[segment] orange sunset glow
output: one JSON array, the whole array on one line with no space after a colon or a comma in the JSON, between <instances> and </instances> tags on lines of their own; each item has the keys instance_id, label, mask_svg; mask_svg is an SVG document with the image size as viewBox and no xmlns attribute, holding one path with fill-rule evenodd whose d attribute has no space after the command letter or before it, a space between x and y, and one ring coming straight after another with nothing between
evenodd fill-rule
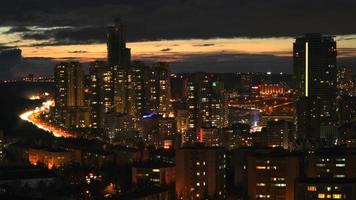
<instances>
[{"instance_id":1,"label":"orange sunset glow","mask_svg":"<svg viewBox=\"0 0 356 200\"><path fill-rule=\"evenodd\" d=\"M218 38L214 39L201 39L179 40L146 41L144 42L134 42L128 43L128 47L131 48L134 59L142 59L152 57L160 58L166 61L175 61L180 59L182 55L208 54L224 52L229 53L262 54L270 54L280 56L290 56L292 49L291 45L294 38L259 38L255 39L243 38ZM106 44L96 44L49 46L41 46L35 47L29 46L25 46L21 48L24 57L48 57L58 59L74 58L84 62L88 62L97 59L105 59L106 55ZM356 41L344 41L342 40L338 42L340 52L343 52L343 48L348 49L356 46ZM353 57L356 53L352 53ZM349 53L347 56L351 56Z\"/></svg>"}]
</instances>

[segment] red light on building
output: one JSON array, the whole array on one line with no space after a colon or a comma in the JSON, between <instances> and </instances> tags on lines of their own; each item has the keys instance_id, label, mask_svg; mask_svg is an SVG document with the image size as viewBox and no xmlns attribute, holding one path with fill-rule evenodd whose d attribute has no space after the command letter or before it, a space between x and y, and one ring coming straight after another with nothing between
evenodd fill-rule
<instances>
[{"instance_id":1,"label":"red light on building","mask_svg":"<svg viewBox=\"0 0 356 200\"><path fill-rule=\"evenodd\" d=\"M199 136L200 143L203 143L203 129L201 128L200 127Z\"/></svg>"},{"instance_id":2,"label":"red light on building","mask_svg":"<svg viewBox=\"0 0 356 200\"><path fill-rule=\"evenodd\" d=\"M164 140L164 144L163 148L166 149L171 149L173 147L172 140Z\"/></svg>"}]
</instances>

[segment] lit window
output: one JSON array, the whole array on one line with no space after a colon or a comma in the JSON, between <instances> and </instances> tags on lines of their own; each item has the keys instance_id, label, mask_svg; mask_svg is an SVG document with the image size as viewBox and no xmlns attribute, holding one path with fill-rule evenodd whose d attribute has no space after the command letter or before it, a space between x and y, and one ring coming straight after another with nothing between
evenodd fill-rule
<instances>
[{"instance_id":1,"label":"lit window","mask_svg":"<svg viewBox=\"0 0 356 200\"><path fill-rule=\"evenodd\" d=\"M318 193L318 198L320 199L324 199L325 198L325 194L320 193L319 195Z\"/></svg>"},{"instance_id":2,"label":"lit window","mask_svg":"<svg viewBox=\"0 0 356 200\"><path fill-rule=\"evenodd\" d=\"M317 191L317 188L314 186L308 186L307 189L309 191Z\"/></svg>"},{"instance_id":3,"label":"lit window","mask_svg":"<svg viewBox=\"0 0 356 200\"><path fill-rule=\"evenodd\" d=\"M342 195L340 194L333 194L333 199L342 199Z\"/></svg>"}]
</instances>

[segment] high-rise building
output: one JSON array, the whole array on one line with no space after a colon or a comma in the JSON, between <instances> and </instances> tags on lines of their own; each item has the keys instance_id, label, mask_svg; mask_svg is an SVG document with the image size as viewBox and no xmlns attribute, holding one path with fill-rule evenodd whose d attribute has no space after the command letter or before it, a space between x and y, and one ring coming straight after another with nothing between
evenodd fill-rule
<instances>
[{"instance_id":1,"label":"high-rise building","mask_svg":"<svg viewBox=\"0 0 356 200\"><path fill-rule=\"evenodd\" d=\"M186 133L187 129L188 131L188 126L189 118L188 120L189 114L187 109L176 109L175 120L176 118L177 126L177 131L182 134ZM184 138L181 139L185 140ZM187 140L188 142L188 139Z\"/></svg>"},{"instance_id":2,"label":"high-rise building","mask_svg":"<svg viewBox=\"0 0 356 200\"><path fill-rule=\"evenodd\" d=\"M332 178L336 179L343 178L356 178L356 171L354 170L356 167L356 153L355 149L339 148L328 148L326 149L320 149L312 153L307 154L305 157L305 163L306 163L305 167L306 173L305 173L307 178Z\"/></svg>"},{"instance_id":3,"label":"high-rise building","mask_svg":"<svg viewBox=\"0 0 356 200\"><path fill-rule=\"evenodd\" d=\"M113 92L113 99L115 110L116 112L123 113L127 113L127 107L128 101L127 97L128 93L127 82L127 77L128 69L129 68L116 65L111 68L112 69L113 79L113 88L112 86Z\"/></svg>"},{"instance_id":4,"label":"high-rise building","mask_svg":"<svg viewBox=\"0 0 356 200\"><path fill-rule=\"evenodd\" d=\"M227 125L226 121L227 121L225 105L224 93L224 89L223 82L219 81L216 77L211 74L201 73L195 73L190 76L188 80L188 91L187 104L189 115L188 134L196 136L201 127L211 127L222 128Z\"/></svg>"},{"instance_id":5,"label":"high-rise building","mask_svg":"<svg viewBox=\"0 0 356 200\"><path fill-rule=\"evenodd\" d=\"M146 162L142 162L134 163L132 167L132 182L135 184L145 183L149 183L160 186L164 186L171 185L175 180L175 168L174 164L160 161L144 161Z\"/></svg>"},{"instance_id":6,"label":"high-rise building","mask_svg":"<svg viewBox=\"0 0 356 200\"><path fill-rule=\"evenodd\" d=\"M214 147L218 147L223 145L222 142L222 134L221 134L219 129L215 127L211 127L207 128L200 128L199 132L197 136L199 140L199 142L204 144L205 146Z\"/></svg>"},{"instance_id":7,"label":"high-rise building","mask_svg":"<svg viewBox=\"0 0 356 200\"><path fill-rule=\"evenodd\" d=\"M225 128L221 131L221 135L219 136L222 144L225 148L226 149L234 149L240 147L245 147L252 146L254 141L254 137L252 137L256 134L251 134L250 131L250 126L251 125L238 123L233 126L226 128Z\"/></svg>"},{"instance_id":8,"label":"high-rise building","mask_svg":"<svg viewBox=\"0 0 356 200\"><path fill-rule=\"evenodd\" d=\"M266 128L267 136L267 145L270 147L280 147L286 149L291 149L295 140L295 127L293 123L288 121L282 120L276 120L278 121L272 120L274 121L268 121L267 124Z\"/></svg>"},{"instance_id":9,"label":"high-rise building","mask_svg":"<svg viewBox=\"0 0 356 200\"><path fill-rule=\"evenodd\" d=\"M356 195L355 191L356 185L356 179L348 178L339 179L327 178L309 178L305 179L298 180L296 184L296 194L295 199L302 200L328 199L333 199L352 200L356 199Z\"/></svg>"},{"instance_id":10,"label":"high-rise building","mask_svg":"<svg viewBox=\"0 0 356 200\"><path fill-rule=\"evenodd\" d=\"M294 55L294 73L296 81L296 86L301 96L317 96L324 100L335 97L336 95L336 43L332 36L323 36L320 34L307 34L306 36L297 38L293 46Z\"/></svg>"},{"instance_id":11,"label":"high-rise building","mask_svg":"<svg viewBox=\"0 0 356 200\"><path fill-rule=\"evenodd\" d=\"M90 108L85 106L86 107L83 106L79 107L70 107L63 109L62 108L62 113L63 119L62 123L64 127L73 129L86 128L91 127L91 117Z\"/></svg>"},{"instance_id":12,"label":"high-rise building","mask_svg":"<svg viewBox=\"0 0 356 200\"><path fill-rule=\"evenodd\" d=\"M320 101L321 100L316 97L301 97L297 102L297 139L300 144L305 148L309 146L310 144L310 147L317 145L320 139Z\"/></svg>"},{"instance_id":13,"label":"high-rise building","mask_svg":"<svg viewBox=\"0 0 356 200\"><path fill-rule=\"evenodd\" d=\"M146 144L150 146L154 146L158 148L160 147L164 147L164 142L165 140L169 140L173 141L177 140L176 136L177 136L176 122L174 118L170 118L157 115L155 113L151 113L147 115L144 115L142 121L141 119L142 125L142 136Z\"/></svg>"},{"instance_id":14,"label":"high-rise building","mask_svg":"<svg viewBox=\"0 0 356 200\"><path fill-rule=\"evenodd\" d=\"M126 28L123 24L121 20L122 19L116 18L113 26L109 26L108 28L107 37L107 44L108 62L109 66L124 66L128 67L130 64L131 60L131 56L130 49L126 47Z\"/></svg>"},{"instance_id":15,"label":"high-rise building","mask_svg":"<svg viewBox=\"0 0 356 200\"><path fill-rule=\"evenodd\" d=\"M336 48L336 42L332 36L324 36L320 34L306 34L305 36L297 38L293 45L294 71L295 83L299 96L312 97L320 98L321 108L320 113L321 123L328 124L333 123L334 107L334 101L336 97L337 76L336 63L336 57L337 53Z\"/></svg>"},{"instance_id":16,"label":"high-rise building","mask_svg":"<svg viewBox=\"0 0 356 200\"><path fill-rule=\"evenodd\" d=\"M146 100L147 102L147 111L151 112L155 112L163 116L168 116L172 114L172 108L170 100L171 98L170 68L168 63L162 62L158 62L152 66L148 75L146 90L147 96Z\"/></svg>"},{"instance_id":17,"label":"high-rise building","mask_svg":"<svg viewBox=\"0 0 356 200\"><path fill-rule=\"evenodd\" d=\"M92 128L103 128L105 116L106 113L113 109L112 94L113 96L112 87L112 72L105 62L98 61L91 63L90 70L90 89L91 91L90 104L92 115Z\"/></svg>"},{"instance_id":18,"label":"high-rise building","mask_svg":"<svg viewBox=\"0 0 356 200\"><path fill-rule=\"evenodd\" d=\"M355 195L356 171L354 170L356 167L356 151L352 148L345 148L336 147L332 148L322 149L308 153L304 158L305 178L298 180L296 187L297 190L296 199L307 199L305 200L314 199L355 199Z\"/></svg>"},{"instance_id":19,"label":"high-rise building","mask_svg":"<svg viewBox=\"0 0 356 200\"><path fill-rule=\"evenodd\" d=\"M248 176L247 175L248 189L248 199L254 200L257 199L285 200L294 199L295 191L295 180L299 177L300 173L300 156L283 151L277 151L265 154L260 154L250 155L248 158L247 170Z\"/></svg>"},{"instance_id":20,"label":"high-rise building","mask_svg":"<svg viewBox=\"0 0 356 200\"><path fill-rule=\"evenodd\" d=\"M142 117L145 112L146 114L146 91L145 93L148 69L150 69L142 62L136 61L132 63L132 66L128 69L127 76L127 105L126 105L128 114L134 116L138 118Z\"/></svg>"},{"instance_id":21,"label":"high-rise building","mask_svg":"<svg viewBox=\"0 0 356 200\"><path fill-rule=\"evenodd\" d=\"M68 63L61 63L55 66L54 74L55 92L55 106L53 111L54 117L54 121L58 124L67 128L72 128L89 127L91 123L87 120L88 118L88 109L85 105L84 94L84 72L82 67L80 63L76 62L70 62Z\"/></svg>"},{"instance_id":22,"label":"high-rise building","mask_svg":"<svg viewBox=\"0 0 356 200\"><path fill-rule=\"evenodd\" d=\"M176 194L178 199L205 199L209 198L214 199L225 199L226 191L226 157L223 148L210 148L198 146L186 147L176 151Z\"/></svg>"},{"instance_id":23,"label":"high-rise building","mask_svg":"<svg viewBox=\"0 0 356 200\"><path fill-rule=\"evenodd\" d=\"M232 171L230 176L228 176L228 177L232 183L233 182L235 188L241 191L241 196L247 197L248 185L248 173L249 173L247 169L248 163L248 157L252 155L259 154L268 154L276 150L274 149L276 148L268 148L246 147L242 147L240 148L236 148L231 151L230 165L231 171Z\"/></svg>"},{"instance_id":24,"label":"high-rise building","mask_svg":"<svg viewBox=\"0 0 356 200\"><path fill-rule=\"evenodd\" d=\"M84 106L84 72L82 67L80 63L76 62L72 62L68 63L61 63L55 66L55 77L54 75L55 81L55 105L57 108L72 107Z\"/></svg>"},{"instance_id":25,"label":"high-rise building","mask_svg":"<svg viewBox=\"0 0 356 200\"><path fill-rule=\"evenodd\" d=\"M171 74L171 98L177 101L186 99L187 95L187 76L184 74Z\"/></svg>"}]
</instances>

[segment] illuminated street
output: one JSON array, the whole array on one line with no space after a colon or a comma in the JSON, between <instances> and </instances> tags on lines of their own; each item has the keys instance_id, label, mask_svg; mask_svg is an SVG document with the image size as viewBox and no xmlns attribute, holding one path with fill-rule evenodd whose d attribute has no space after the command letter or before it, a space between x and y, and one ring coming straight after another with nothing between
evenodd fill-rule
<instances>
[{"instance_id":1,"label":"illuminated street","mask_svg":"<svg viewBox=\"0 0 356 200\"><path fill-rule=\"evenodd\" d=\"M31 123L37 127L43 130L51 133L56 137L76 137L75 134L69 132L65 130L64 129L44 121L40 118L40 115L45 112L49 112L49 106L54 105L54 101L52 100L48 100L44 102L43 102L41 107L37 107L33 110L30 110L25 112L20 115L21 120L27 121Z\"/></svg>"}]
</instances>

